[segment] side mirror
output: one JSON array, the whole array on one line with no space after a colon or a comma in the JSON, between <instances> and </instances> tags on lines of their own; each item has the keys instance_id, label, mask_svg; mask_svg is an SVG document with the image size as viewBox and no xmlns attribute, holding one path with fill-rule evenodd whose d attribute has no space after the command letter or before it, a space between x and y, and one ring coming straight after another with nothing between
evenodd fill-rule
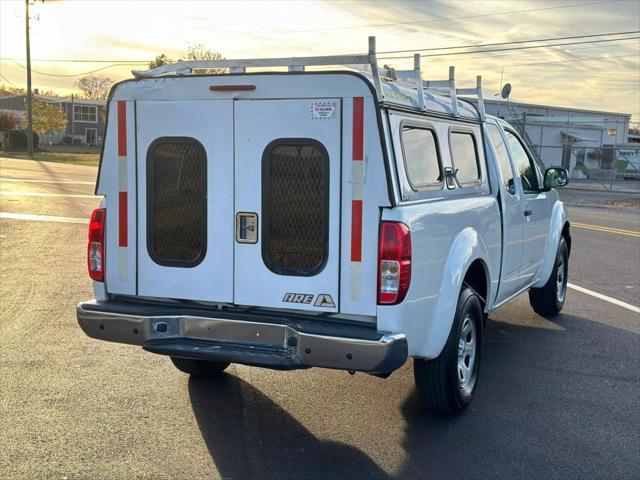
<instances>
[{"instance_id":1,"label":"side mirror","mask_svg":"<svg viewBox=\"0 0 640 480\"><path fill-rule=\"evenodd\" d=\"M553 188L558 188L567 185L569 181L568 177L568 173L567 169L560 167L551 167L546 170L544 176L544 189L549 190Z\"/></svg>"}]
</instances>

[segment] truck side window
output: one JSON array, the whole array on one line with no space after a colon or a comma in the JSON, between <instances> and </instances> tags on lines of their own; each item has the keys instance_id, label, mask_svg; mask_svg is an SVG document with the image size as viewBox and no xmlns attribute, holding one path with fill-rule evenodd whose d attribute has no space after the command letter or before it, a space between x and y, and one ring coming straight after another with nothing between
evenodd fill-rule
<instances>
[{"instance_id":1,"label":"truck side window","mask_svg":"<svg viewBox=\"0 0 640 480\"><path fill-rule=\"evenodd\" d=\"M513 157L514 163L519 173L524 192L526 193L537 192L539 189L538 179L535 167L533 161L529 156L520 141L512 132L505 130L505 134Z\"/></svg>"},{"instance_id":2,"label":"truck side window","mask_svg":"<svg viewBox=\"0 0 640 480\"><path fill-rule=\"evenodd\" d=\"M150 145L147 155L147 208L149 209L147 217L147 247L150 257L160 265L183 267L193 267L201 262L206 253L207 181L206 167L207 159L204 147L196 139L184 137L163 137L157 139Z\"/></svg>"},{"instance_id":3,"label":"truck side window","mask_svg":"<svg viewBox=\"0 0 640 480\"><path fill-rule=\"evenodd\" d=\"M502 175L505 187L509 193L514 194L515 192L513 181L513 174L506 146L500 133L499 127L494 124L488 123L486 125L486 129L489 135L492 146L495 153L497 162Z\"/></svg>"},{"instance_id":4,"label":"truck side window","mask_svg":"<svg viewBox=\"0 0 640 480\"><path fill-rule=\"evenodd\" d=\"M408 180L413 190L417 190L443 186L443 179L441 165L435 134L432 130L410 125L403 125L401 132L401 139L404 156L405 168Z\"/></svg>"},{"instance_id":5,"label":"truck side window","mask_svg":"<svg viewBox=\"0 0 640 480\"><path fill-rule=\"evenodd\" d=\"M474 136L470 133L466 132L452 132L450 135L450 145L453 167L456 172L456 177L459 183L463 185L467 184L477 184L480 178L479 171L479 166L477 150Z\"/></svg>"}]
</instances>

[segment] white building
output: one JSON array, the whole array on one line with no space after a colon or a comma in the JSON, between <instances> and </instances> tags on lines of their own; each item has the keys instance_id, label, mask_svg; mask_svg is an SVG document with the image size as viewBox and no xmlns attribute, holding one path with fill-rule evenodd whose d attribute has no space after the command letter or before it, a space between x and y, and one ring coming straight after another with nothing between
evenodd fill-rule
<instances>
[{"instance_id":1,"label":"white building","mask_svg":"<svg viewBox=\"0 0 640 480\"><path fill-rule=\"evenodd\" d=\"M597 177L597 170L610 170L614 168L615 161L619 160L620 147L628 145L630 114L539 105L501 100L484 100L487 113L500 117L510 122L525 138L530 148L546 167L560 165L569 169L573 178L584 178L590 173ZM630 152L626 152L627 160Z\"/></svg>"}]
</instances>

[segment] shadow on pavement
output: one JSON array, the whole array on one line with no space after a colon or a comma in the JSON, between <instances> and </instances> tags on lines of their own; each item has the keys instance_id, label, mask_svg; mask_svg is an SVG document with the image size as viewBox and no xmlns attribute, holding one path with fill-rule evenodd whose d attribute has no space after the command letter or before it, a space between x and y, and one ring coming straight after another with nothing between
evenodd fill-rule
<instances>
[{"instance_id":1,"label":"shadow on pavement","mask_svg":"<svg viewBox=\"0 0 640 480\"><path fill-rule=\"evenodd\" d=\"M422 410L415 392L400 400L400 414L393 410L383 422L404 422L404 435L389 437L389 449L397 449L399 443L406 453L406 461L400 466L384 466L397 473L393 478L603 478L633 478L640 468L637 452L639 444L638 335L576 316L563 315L543 328L490 321L486 331L482 370L476 398L465 414L457 418L438 417ZM226 375L216 381L189 379L189 391L195 416L213 460L223 478L326 478L337 479L392 478L367 455L354 446L318 439L294 418L253 386L234 376ZM371 430L379 434L385 427Z\"/></svg>"},{"instance_id":2,"label":"shadow on pavement","mask_svg":"<svg viewBox=\"0 0 640 480\"><path fill-rule=\"evenodd\" d=\"M199 379L192 376L189 381L189 392L196 419L212 458L222 478L236 479L263 478L273 479L294 478L316 478L349 479L367 478L380 479L389 478L383 470L357 448L341 443L319 440L294 418L256 388L237 377L227 374L217 379Z\"/></svg>"}]
</instances>

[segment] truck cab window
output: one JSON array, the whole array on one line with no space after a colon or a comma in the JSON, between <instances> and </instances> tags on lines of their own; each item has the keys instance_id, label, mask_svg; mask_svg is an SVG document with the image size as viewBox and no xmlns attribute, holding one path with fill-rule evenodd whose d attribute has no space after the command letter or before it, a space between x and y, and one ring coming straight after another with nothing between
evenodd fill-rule
<instances>
[{"instance_id":1,"label":"truck cab window","mask_svg":"<svg viewBox=\"0 0 640 480\"><path fill-rule=\"evenodd\" d=\"M452 132L450 136L450 144L453 167L456 172L456 178L461 185L477 184L480 178L478 156L474 137L471 133L465 132Z\"/></svg>"},{"instance_id":2,"label":"truck cab window","mask_svg":"<svg viewBox=\"0 0 640 480\"><path fill-rule=\"evenodd\" d=\"M402 126L401 137L407 178L413 190L417 190L426 189L430 187L441 187L443 183L440 162L435 135L433 131L426 128L422 128L414 126L406 125Z\"/></svg>"},{"instance_id":3,"label":"truck cab window","mask_svg":"<svg viewBox=\"0 0 640 480\"><path fill-rule=\"evenodd\" d=\"M514 163L519 173L524 192L527 193L537 192L539 188L538 178L535 166L532 159L529 156L518 137L508 130L505 130L505 134L512 154Z\"/></svg>"},{"instance_id":4,"label":"truck cab window","mask_svg":"<svg viewBox=\"0 0 640 480\"><path fill-rule=\"evenodd\" d=\"M514 178L506 146L501 135L498 127L494 124L486 123L486 129L489 135L490 139L503 180L506 190L510 193L514 194L515 192L513 180Z\"/></svg>"}]
</instances>

